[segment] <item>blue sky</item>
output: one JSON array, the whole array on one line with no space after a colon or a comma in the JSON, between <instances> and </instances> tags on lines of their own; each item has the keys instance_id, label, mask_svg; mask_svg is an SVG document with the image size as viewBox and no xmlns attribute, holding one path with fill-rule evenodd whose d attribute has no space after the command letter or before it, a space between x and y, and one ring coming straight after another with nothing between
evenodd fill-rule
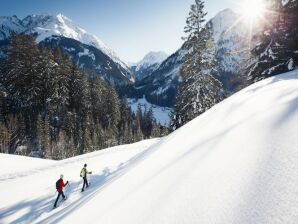
<instances>
[{"instance_id":1,"label":"blue sky","mask_svg":"<svg viewBox=\"0 0 298 224\"><path fill-rule=\"evenodd\" d=\"M61 13L68 17L91 33L95 34L117 53L121 59L131 62L139 61L144 55L150 51L164 51L169 54L172 53L180 47L182 43L183 29L190 5L195 0L6 0L0 0L0 15L5 16L17 15L20 19L29 14L49 13L54 14ZM208 12L207 18L213 17L217 12L226 8L236 8L232 0L206 0L205 8Z\"/></svg>"}]
</instances>

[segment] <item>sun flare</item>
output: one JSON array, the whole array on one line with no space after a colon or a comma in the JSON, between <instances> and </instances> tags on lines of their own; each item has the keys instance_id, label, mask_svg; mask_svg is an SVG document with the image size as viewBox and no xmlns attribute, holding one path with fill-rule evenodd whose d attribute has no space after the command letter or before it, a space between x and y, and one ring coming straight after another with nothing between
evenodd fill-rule
<instances>
[{"instance_id":1,"label":"sun flare","mask_svg":"<svg viewBox=\"0 0 298 224\"><path fill-rule=\"evenodd\" d=\"M243 18L249 22L254 22L258 20L262 17L265 12L265 4L263 0L245 0L241 5L241 13Z\"/></svg>"}]
</instances>

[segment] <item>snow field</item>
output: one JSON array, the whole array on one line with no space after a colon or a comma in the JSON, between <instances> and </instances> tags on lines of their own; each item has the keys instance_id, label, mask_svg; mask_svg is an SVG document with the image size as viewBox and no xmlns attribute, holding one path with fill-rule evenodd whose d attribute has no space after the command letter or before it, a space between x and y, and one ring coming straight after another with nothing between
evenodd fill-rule
<instances>
[{"instance_id":1,"label":"snow field","mask_svg":"<svg viewBox=\"0 0 298 224\"><path fill-rule=\"evenodd\" d=\"M193 223L220 224L248 224L253 223L296 224L298 217L298 69L257 83L235 94L212 108L165 138L143 141L130 145L121 146L49 164L38 173L38 165L22 177L0 180L0 223L96 223L115 224L122 223L137 224L166 223L189 224ZM65 176L65 180L69 179L71 184L65 191L70 198L55 210L51 211L55 198L55 182L62 172ZM88 163L88 169L94 172L90 176L91 186L85 193L80 193L81 181L78 174L84 163ZM24 165L21 161L17 164L13 164L18 173ZM4 160L1 154L0 161Z\"/></svg>"}]
</instances>

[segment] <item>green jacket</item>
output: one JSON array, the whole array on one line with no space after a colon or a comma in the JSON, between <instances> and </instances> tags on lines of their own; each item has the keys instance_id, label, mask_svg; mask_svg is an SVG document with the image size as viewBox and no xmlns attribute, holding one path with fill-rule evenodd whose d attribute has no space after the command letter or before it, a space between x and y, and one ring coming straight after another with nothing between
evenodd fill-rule
<instances>
[{"instance_id":1,"label":"green jacket","mask_svg":"<svg viewBox=\"0 0 298 224\"><path fill-rule=\"evenodd\" d=\"M91 172L88 172L86 168L84 168L86 167L82 168L80 175L80 177L87 177L87 174L91 174Z\"/></svg>"}]
</instances>

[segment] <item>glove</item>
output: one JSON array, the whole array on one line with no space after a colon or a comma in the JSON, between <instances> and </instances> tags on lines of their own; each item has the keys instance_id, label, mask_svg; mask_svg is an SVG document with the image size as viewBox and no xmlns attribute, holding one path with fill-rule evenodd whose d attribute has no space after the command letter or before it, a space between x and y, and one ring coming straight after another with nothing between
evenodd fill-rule
<instances>
[{"instance_id":1,"label":"glove","mask_svg":"<svg viewBox=\"0 0 298 224\"><path fill-rule=\"evenodd\" d=\"M92 170L91 172L88 173L91 174L92 174Z\"/></svg>"},{"instance_id":2,"label":"glove","mask_svg":"<svg viewBox=\"0 0 298 224\"><path fill-rule=\"evenodd\" d=\"M69 184L68 180L65 185L68 185Z\"/></svg>"}]
</instances>

